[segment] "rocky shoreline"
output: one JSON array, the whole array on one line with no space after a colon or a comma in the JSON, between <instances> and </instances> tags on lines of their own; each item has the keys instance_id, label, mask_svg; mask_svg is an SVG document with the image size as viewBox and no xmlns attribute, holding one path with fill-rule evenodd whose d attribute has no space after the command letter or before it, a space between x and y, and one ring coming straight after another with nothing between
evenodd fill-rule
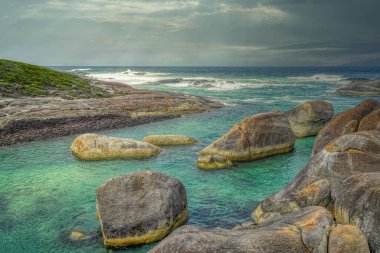
<instances>
[{"instance_id":1,"label":"rocky shoreline","mask_svg":"<svg viewBox=\"0 0 380 253\"><path fill-rule=\"evenodd\" d=\"M111 129L139 125L172 118L188 114L205 112L214 109L224 107L222 103L216 102L206 98L196 96L167 92L158 92L133 88L124 84L108 82L98 81L93 80L94 85L103 89L122 92L127 95L105 98L74 99L70 100L59 97L24 97L16 98L0 97L0 146L5 146L18 143L51 138L78 133L91 132L106 129Z\"/></svg>"}]
</instances>

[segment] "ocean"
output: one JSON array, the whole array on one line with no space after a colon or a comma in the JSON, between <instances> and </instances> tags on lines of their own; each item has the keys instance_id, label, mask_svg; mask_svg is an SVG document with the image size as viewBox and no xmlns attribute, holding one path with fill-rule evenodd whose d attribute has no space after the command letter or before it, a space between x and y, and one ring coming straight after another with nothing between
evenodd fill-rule
<instances>
[{"instance_id":1,"label":"ocean","mask_svg":"<svg viewBox=\"0 0 380 253\"><path fill-rule=\"evenodd\" d=\"M212 171L199 170L196 166L197 152L225 133L236 123L253 114L274 110L286 111L305 101L318 99L332 102L336 113L346 110L360 103L365 97L340 96L335 90L354 79L363 78L375 79L380 77L380 68L327 67L319 68L182 67L96 67L71 66L52 68L73 73L78 73L104 80L123 82L137 88L177 92L210 97L225 104L224 108L204 113L128 128L100 131L106 135L139 139L151 134L178 134L191 136L199 140L199 144L189 146L165 147L163 153L157 157L140 160L124 160L84 162L74 158L69 149L75 136L60 137L52 140L39 141L0 148L0 252L115 252L102 246L101 240L95 240L84 243L73 243L68 238L69 231L97 232L99 225L95 216L95 189L106 180L114 176L134 171L149 170L162 172L178 178L185 186L187 192L189 207L189 219L187 223L203 227L222 227L231 228L236 224L250 219L251 212L261 200L285 186L309 160L315 137L297 139L293 152L250 162L239 163L232 169ZM147 252L154 244L116 250L119 252ZM379 96L372 99L380 100Z\"/></svg>"}]
</instances>

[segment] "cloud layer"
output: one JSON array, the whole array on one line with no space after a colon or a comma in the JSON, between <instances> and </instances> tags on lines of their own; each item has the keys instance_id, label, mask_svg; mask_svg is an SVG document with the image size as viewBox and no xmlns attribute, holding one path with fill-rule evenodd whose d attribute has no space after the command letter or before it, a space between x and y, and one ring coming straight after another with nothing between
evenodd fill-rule
<instances>
[{"instance_id":1,"label":"cloud layer","mask_svg":"<svg viewBox=\"0 0 380 253\"><path fill-rule=\"evenodd\" d=\"M274 66L322 66L375 63L380 61L380 34L378 26L380 17L377 13L380 6L380 1L376 0L231 0L173 0L169 1L147 0L142 1L132 0L127 1L111 0L31 0L0 1L0 57L47 65L155 65Z\"/></svg>"}]
</instances>

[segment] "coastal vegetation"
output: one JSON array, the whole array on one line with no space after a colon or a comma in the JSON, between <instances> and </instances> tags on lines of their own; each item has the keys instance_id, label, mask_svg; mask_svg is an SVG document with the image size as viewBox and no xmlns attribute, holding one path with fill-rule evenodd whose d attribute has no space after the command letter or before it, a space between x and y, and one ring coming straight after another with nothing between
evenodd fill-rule
<instances>
[{"instance_id":1,"label":"coastal vegetation","mask_svg":"<svg viewBox=\"0 0 380 253\"><path fill-rule=\"evenodd\" d=\"M98 87L92 86L90 80L72 74L61 72L48 68L10 60L0 59L0 96L17 98L23 96L35 97L46 96L57 96L65 98L94 98L111 97L112 95L108 92Z\"/></svg>"}]
</instances>

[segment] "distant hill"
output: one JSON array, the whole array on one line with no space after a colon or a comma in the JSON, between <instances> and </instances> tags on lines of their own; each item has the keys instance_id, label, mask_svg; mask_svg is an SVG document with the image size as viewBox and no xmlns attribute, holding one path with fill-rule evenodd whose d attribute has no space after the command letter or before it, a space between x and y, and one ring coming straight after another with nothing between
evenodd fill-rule
<instances>
[{"instance_id":1,"label":"distant hill","mask_svg":"<svg viewBox=\"0 0 380 253\"><path fill-rule=\"evenodd\" d=\"M32 97L51 96L55 96L74 99L75 98L90 98L111 97L112 95L105 90L98 87L92 86L90 80L74 75L68 73L60 72L47 68L29 64L2 59L0 59L0 96L9 97L13 97L28 96Z\"/></svg>"}]
</instances>

